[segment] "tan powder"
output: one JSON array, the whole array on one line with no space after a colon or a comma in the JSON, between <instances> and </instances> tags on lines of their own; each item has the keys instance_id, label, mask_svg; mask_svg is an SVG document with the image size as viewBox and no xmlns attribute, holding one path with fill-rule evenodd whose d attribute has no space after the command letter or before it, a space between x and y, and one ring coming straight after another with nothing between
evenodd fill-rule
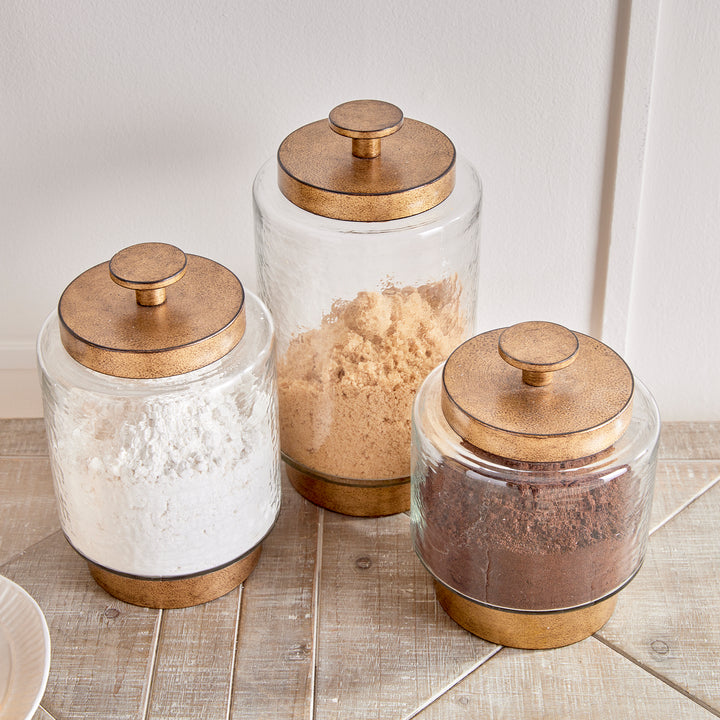
<instances>
[{"instance_id":1,"label":"tan powder","mask_svg":"<svg viewBox=\"0 0 720 720\"><path fill-rule=\"evenodd\" d=\"M310 470L337 477L361 479L381 479L407 477L410 472L410 412L415 393L426 376L466 337L467 331L460 309L460 289L457 277L417 287L389 287L380 292L361 292L352 301L336 303L317 328L294 336L278 365L281 448L285 454Z\"/></svg>"}]
</instances>

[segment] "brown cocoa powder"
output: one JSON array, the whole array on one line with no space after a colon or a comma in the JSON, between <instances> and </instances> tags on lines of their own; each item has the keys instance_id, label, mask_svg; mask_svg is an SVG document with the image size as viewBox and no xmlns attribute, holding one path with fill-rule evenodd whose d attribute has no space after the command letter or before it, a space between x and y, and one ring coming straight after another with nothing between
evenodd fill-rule
<instances>
[{"instance_id":1,"label":"brown cocoa powder","mask_svg":"<svg viewBox=\"0 0 720 720\"><path fill-rule=\"evenodd\" d=\"M319 327L294 336L278 365L281 446L284 454L309 470L336 477L356 479L383 479L407 477L410 472L410 414L413 398L422 381L467 335L466 322L460 311L460 287L457 277L415 287L390 286L381 291L361 292L351 301L337 302L323 318Z\"/></svg>"},{"instance_id":2,"label":"brown cocoa powder","mask_svg":"<svg viewBox=\"0 0 720 720\"><path fill-rule=\"evenodd\" d=\"M440 465L428 467L423 481L416 488L422 521L412 526L415 548L432 574L450 588L479 602L502 608L537 611L570 608L601 599L622 586L637 571L643 555L650 503L643 493L643 482L626 466L617 466L612 473L596 471L583 474L581 469L594 458L567 463L525 463L495 458L465 443L477 455L506 465L505 480L485 477L446 457ZM578 465L579 470L564 474L560 471Z\"/></svg>"}]
</instances>

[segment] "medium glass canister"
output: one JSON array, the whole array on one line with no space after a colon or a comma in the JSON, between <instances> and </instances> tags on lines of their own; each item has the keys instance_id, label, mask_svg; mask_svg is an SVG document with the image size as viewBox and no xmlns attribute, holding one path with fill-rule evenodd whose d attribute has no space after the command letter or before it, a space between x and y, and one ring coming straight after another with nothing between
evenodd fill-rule
<instances>
[{"instance_id":1,"label":"medium glass canister","mask_svg":"<svg viewBox=\"0 0 720 720\"><path fill-rule=\"evenodd\" d=\"M121 250L112 259L81 274L65 289L58 306L41 329L37 348L52 472L62 528L71 546L87 560L95 581L114 596L137 605L167 608L199 604L223 595L247 578L258 561L262 542L274 525L280 507L279 456L273 322L267 308L224 266L163 243L146 243Z\"/></svg>"},{"instance_id":2,"label":"medium glass canister","mask_svg":"<svg viewBox=\"0 0 720 720\"><path fill-rule=\"evenodd\" d=\"M551 323L530 322L478 335L457 348L426 380L417 395L413 411L413 452L411 530L414 549L432 577L440 604L457 623L484 639L503 645L526 648L554 648L578 641L597 631L612 616L618 592L630 582L642 565L647 543L660 425L658 411L651 394L614 351L592 338Z\"/></svg>"},{"instance_id":3,"label":"medium glass canister","mask_svg":"<svg viewBox=\"0 0 720 720\"><path fill-rule=\"evenodd\" d=\"M367 100L348 102L333 109L328 118L297 129L283 141L276 157L260 169L253 187L259 288L277 324L279 401L281 449L294 488L316 504L345 514L365 516L386 515L410 509L410 414L413 397L424 377L473 331L477 290L481 188L472 165L457 156L452 142L436 128L408 118L390 103Z\"/></svg>"}]
</instances>

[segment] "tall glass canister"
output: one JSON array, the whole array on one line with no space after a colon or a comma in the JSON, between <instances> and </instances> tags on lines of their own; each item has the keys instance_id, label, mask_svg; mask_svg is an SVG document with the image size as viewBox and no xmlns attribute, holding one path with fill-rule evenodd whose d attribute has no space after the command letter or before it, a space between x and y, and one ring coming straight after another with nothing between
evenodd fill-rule
<instances>
[{"instance_id":1,"label":"tall glass canister","mask_svg":"<svg viewBox=\"0 0 720 720\"><path fill-rule=\"evenodd\" d=\"M337 106L326 119L301 127L282 141L276 159L266 162L257 175L253 189L259 288L276 321L281 449L291 482L302 495L325 508L352 515L386 515L410 509L410 412L414 394L427 374L473 331L477 291L481 187L474 168L456 154L454 145L439 129L405 117L395 105L363 99Z\"/></svg>"}]
</instances>

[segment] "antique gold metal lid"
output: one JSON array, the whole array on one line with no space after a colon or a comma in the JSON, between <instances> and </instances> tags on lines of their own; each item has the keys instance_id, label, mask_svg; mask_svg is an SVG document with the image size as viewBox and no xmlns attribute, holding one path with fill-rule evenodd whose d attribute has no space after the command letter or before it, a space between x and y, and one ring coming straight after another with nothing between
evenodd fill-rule
<instances>
[{"instance_id":1,"label":"antique gold metal lid","mask_svg":"<svg viewBox=\"0 0 720 720\"><path fill-rule=\"evenodd\" d=\"M530 462L555 462L586 457L607 449L624 433L631 419L634 382L632 372L620 356L601 342L553 323L543 322L527 322L475 336L457 348L449 357L443 370L442 409L447 422L460 436L480 449L501 457Z\"/></svg>"},{"instance_id":2,"label":"antique gold metal lid","mask_svg":"<svg viewBox=\"0 0 720 720\"><path fill-rule=\"evenodd\" d=\"M207 258L186 254L174 246L162 243L142 243L121 250L109 261L89 269L73 281L63 293L58 306L61 340L68 353L76 360L87 367L105 374L129 378L156 378L176 375L201 368L223 357L241 340L245 330L244 290L238 278L225 267Z\"/></svg>"},{"instance_id":3,"label":"antique gold metal lid","mask_svg":"<svg viewBox=\"0 0 720 720\"><path fill-rule=\"evenodd\" d=\"M291 133L282 143L278 151L278 182L281 192L294 204L314 214L337 219L357 221L384 221L412 216L432 208L447 198L454 188L456 155L453 143L441 132L430 125L403 117L402 111L390 103L374 100L358 100L341 104L332 110L328 119L308 124Z\"/></svg>"}]
</instances>

